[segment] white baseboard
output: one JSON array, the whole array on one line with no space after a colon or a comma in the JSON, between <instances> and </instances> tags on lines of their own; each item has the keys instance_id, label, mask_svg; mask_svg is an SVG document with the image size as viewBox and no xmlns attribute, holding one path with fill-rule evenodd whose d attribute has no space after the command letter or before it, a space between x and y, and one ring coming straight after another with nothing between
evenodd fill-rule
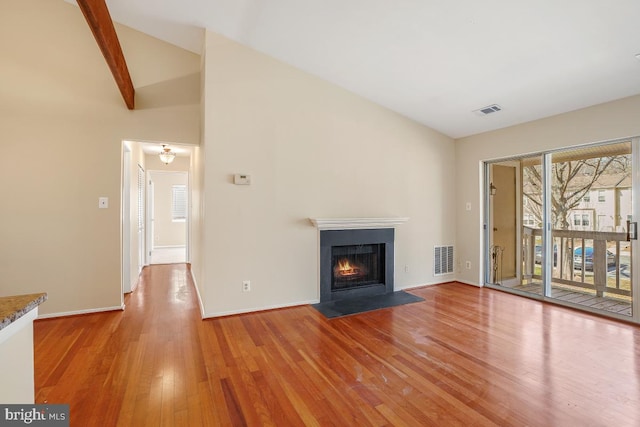
<instances>
[{"instance_id":1,"label":"white baseboard","mask_svg":"<svg viewBox=\"0 0 640 427\"><path fill-rule=\"evenodd\" d=\"M240 314L253 313L270 310L300 306L319 303L319 300L310 300L308 301L302 301L293 303L278 305L256 307L254 308L227 311L223 312L209 313L203 316L203 319L222 317L227 316Z\"/></svg>"},{"instance_id":2,"label":"white baseboard","mask_svg":"<svg viewBox=\"0 0 640 427\"><path fill-rule=\"evenodd\" d=\"M105 307L101 308L81 310L75 311L63 312L44 314L39 314L37 319L43 319L61 317L71 316L78 315L95 313L111 311L121 311L125 309L125 305L123 303L121 306Z\"/></svg>"},{"instance_id":3,"label":"white baseboard","mask_svg":"<svg viewBox=\"0 0 640 427\"><path fill-rule=\"evenodd\" d=\"M201 317L202 319L206 318L205 313L203 302L197 284L197 282L193 274L191 269L188 269L190 275L193 282L201 312Z\"/></svg>"},{"instance_id":4,"label":"white baseboard","mask_svg":"<svg viewBox=\"0 0 640 427\"><path fill-rule=\"evenodd\" d=\"M402 288L398 289L394 289L395 291L406 290L415 289L423 287L437 285L454 282L456 281L455 279L451 278L452 279L433 282L422 283L413 285L408 285Z\"/></svg>"},{"instance_id":5,"label":"white baseboard","mask_svg":"<svg viewBox=\"0 0 640 427\"><path fill-rule=\"evenodd\" d=\"M483 285L481 284L476 283L468 281L462 280L456 280L457 282L473 286L478 287L483 287Z\"/></svg>"}]
</instances>

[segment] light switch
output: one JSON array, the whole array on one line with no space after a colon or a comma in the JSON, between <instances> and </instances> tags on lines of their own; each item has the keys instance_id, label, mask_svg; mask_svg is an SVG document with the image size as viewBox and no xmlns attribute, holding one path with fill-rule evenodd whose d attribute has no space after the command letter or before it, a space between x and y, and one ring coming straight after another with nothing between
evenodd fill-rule
<instances>
[{"instance_id":1,"label":"light switch","mask_svg":"<svg viewBox=\"0 0 640 427\"><path fill-rule=\"evenodd\" d=\"M108 208L108 197L99 197L99 207L100 209L104 209Z\"/></svg>"}]
</instances>

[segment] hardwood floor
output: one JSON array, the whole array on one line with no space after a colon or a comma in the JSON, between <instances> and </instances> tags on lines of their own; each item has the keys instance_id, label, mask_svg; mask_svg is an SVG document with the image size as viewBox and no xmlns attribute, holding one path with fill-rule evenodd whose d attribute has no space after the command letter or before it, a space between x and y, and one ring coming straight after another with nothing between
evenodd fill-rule
<instances>
[{"instance_id":1,"label":"hardwood floor","mask_svg":"<svg viewBox=\"0 0 640 427\"><path fill-rule=\"evenodd\" d=\"M70 403L72 426L221 426L456 426L640 426L640 328L497 291L453 283L412 290L426 301L328 321L311 306L305 306L201 321L194 290L184 265L158 265L145 269L138 289L126 298L126 311L35 321L35 359L36 403Z\"/></svg>"}]
</instances>

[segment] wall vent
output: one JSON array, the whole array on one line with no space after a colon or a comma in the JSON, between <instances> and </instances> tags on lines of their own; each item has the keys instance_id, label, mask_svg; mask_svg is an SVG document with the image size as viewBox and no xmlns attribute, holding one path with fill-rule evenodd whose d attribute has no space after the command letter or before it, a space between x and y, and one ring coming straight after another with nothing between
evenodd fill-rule
<instances>
[{"instance_id":1,"label":"wall vent","mask_svg":"<svg viewBox=\"0 0 640 427\"><path fill-rule=\"evenodd\" d=\"M435 246L434 255L434 275L438 276L439 275L450 274L454 272L454 246Z\"/></svg>"},{"instance_id":2,"label":"wall vent","mask_svg":"<svg viewBox=\"0 0 640 427\"><path fill-rule=\"evenodd\" d=\"M501 111L502 109L499 105L495 104L494 104L472 111L478 115L483 116L484 116Z\"/></svg>"}]
</instances>

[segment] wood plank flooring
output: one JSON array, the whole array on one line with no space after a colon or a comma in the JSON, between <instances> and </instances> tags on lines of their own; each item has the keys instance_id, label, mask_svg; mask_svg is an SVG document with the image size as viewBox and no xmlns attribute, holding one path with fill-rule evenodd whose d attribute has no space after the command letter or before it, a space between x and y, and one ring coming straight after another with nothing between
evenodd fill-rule
<instances>
[{"instance_id":1,"label":"wood plank flooring","mask_svg":"<svg viewBox=\"0 0 640 427\"><path fill-rule=\"evenodd\" d=\"M304 306L201 321L193 287L184 265L159 265L145 269L138 289L126 298L126 311L35 321L35 374L37 403L70 403L72 426L565 426L640 426L640 329L635 326L496 291L454 283L411 290L426 301L327 321L312 307Z\"/></svg>"}]
</instances>

